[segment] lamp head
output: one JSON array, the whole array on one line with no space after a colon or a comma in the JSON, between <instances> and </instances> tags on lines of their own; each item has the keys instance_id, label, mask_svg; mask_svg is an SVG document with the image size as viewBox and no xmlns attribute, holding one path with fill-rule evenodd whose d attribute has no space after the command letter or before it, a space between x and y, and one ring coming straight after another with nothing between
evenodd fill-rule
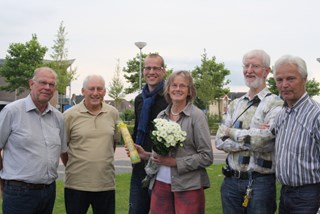
<instances>
[{"instance_id":1,"label":"lamp head","mask_svg":"<svg viewBox=\"0 0 320 214\"><path fill-rule=\"evenodd\" d=\"M140 49L144 48L147 44L146 42L135 42L135 45Z\"/></svg>"}]
</instances>

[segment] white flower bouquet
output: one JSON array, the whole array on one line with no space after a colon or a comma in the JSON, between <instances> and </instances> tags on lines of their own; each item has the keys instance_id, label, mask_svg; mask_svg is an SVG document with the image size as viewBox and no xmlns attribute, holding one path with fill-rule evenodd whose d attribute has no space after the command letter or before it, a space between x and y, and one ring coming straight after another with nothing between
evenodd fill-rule
<instances>
[{"instance_id":1,"label":"white flower bouquet","mask_svg":"<svg viewBox=\"0 0 320 214\"><path fill-rule=\"evenodd\" d=\"M175 122L166 120L166 119L157 118L153 120L155 126L155 130L151 132L151 138L153 142L153 150L158 154L162 156L166 156L169 152L170 149L177 146L183 146L182 142L186 139L186 132L181 130L181 128L179 124Z\"/></svg>"},{"instance_id":2,"label":"white flower bouquet","mask_svg":"<svg viewBox=\"0 0 320 214\"><path fill-rule=\"evenodd\" d=\"M153 120L155 129L151 134L151 138L153 142L152 148L154 152L162 156L166 156L172 148L179 146L183 146L183 142L185 141L187 133L181 130L181 128L179 124L175 122L166 120L166 119L157 118ZM158 165L154 163L150 158L145 168L147 175L145 179L142 182L143 187L147 187L149 183L151 178L157 173L158 169Z\"/></svg>"}]
</instances>

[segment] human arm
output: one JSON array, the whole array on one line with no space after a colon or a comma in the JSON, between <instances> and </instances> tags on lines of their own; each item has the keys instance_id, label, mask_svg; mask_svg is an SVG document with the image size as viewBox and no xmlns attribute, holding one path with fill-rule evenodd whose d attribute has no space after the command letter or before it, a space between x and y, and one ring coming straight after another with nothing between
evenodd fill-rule
<instances>
[{"instance_id":1,"label":"human arm","mask_svg":"<svg viewBox=\"0 0 320 214\"><path fill-rule=\"evenodd\" d=\"M66 151L64 154L63 152L60 156L62 162L65 167L68 161L68 154Z\"/></svg>"},{"instance_id":2,"label":"human arm","mask_svg":"<svg viewBox=\"0 0 320 214\"><path fill-rule=\"evenodd\" d=\"M3 192L4 186L4 182L2 178L0 178L0 185L1 197ZM3 161L2 153L2 149L0 149L0 170L2 170L3 166L3 162L2 159Z\"/></svg>"},{"instance_id":3,"label":"human arm","mask_svg":"<svg viewBox=\"0 0 320 214\"><path fill-rule=\"evenodd\" d=\"M137 149L137 151L139 155L142 160L147 160L151 157L152 153L150 152L145 151L140 145L134 144L136 149ZM130 152L125 144L125 149L127 153L128 157L130 157Z\"/></svg>"},{"instance_id":4,"label":"human arm","mask_svg":"<svg viewBox=\"0 0 320 214\"><path fill-rule=\"evenodd\" d=\"M235 111L235 107L240 100L235 100L229 104L227 113L224 116L222 124L220 125L216 135L215 142L215 144L216 148L225 152L235 152L247 150L248 149L244 147L244 145L236 141L235 139L231 138L231 131L233 132L238 129L231 129L232 125L233 127L233 121L234 123L232 116L233 115Z\"/></svg>"},{"instance_id":5,"label":"human arm","mask_svg":"<svg viewBox=\"0 0 320 214\"><path fill-rule=\"evenodd\" d=\"M189 119L192 120L190 123L185 124L181 124L183 129L187 131L187 138L184 143L183 147L179 147L174 155L171 155L177 157L175 158L177 170L179 174L183 174L192 171L210 166L213 162L213 154L209 129L207 120L205 114L200 110L195 107L192 112ZM174 164L173 160L168 159L169 164ZM187 118L184 119L187 120Z\"/></svg>"},{"instance_id":6,"label":"human arm","mask_svg":"<svg viewBox=\"0 0 320 214\"><path fill-rule=\"evenodd\" d=\"M269 128L272 124L278 113L281 109L283 104L282 100L274 95L267 97L260 103L258 107L255 111L247 126L245 126L249 128L232 128L221 125L217 134L216 143L217 148L223 150L227 152L234 152L247 150L261 152L268 152L273 151L274 147L274 136ZM229 138L222 139L225 134ZM230 125L230 121L228 121L228 125Z\"/></svg>"}]
</instances>

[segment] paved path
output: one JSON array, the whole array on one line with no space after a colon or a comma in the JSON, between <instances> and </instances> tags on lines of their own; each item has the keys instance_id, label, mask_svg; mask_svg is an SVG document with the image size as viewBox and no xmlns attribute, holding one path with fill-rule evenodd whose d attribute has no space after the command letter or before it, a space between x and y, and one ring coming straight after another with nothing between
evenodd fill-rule
<instances>
[{"instance_id":1,"label":"paved path","mask_svg":"<svg viewBox=\"0 0 320 214\"><path fill-rule=\"evenodd\" d=\"M116 173L116 174L127 173L131 172L132 167L130 161L129 156L128 158L124 147L117 147L116 150L115 155L114 162ZM225 161L226 155L227 154L222 151L216 149L215 146L214 139L216 138L213 136L212 135L211 139L214 156L214 164L218 164L226 162ZM64 167L61 162L58 169L59 179L63 180L64 178Z\"/></svg>"}]
</instances>

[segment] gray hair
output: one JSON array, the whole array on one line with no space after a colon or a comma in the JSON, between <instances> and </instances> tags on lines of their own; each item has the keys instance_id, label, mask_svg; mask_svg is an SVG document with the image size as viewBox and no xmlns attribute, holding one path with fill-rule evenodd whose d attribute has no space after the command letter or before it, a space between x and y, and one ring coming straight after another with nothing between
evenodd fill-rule
<instances>
[{"instance_id":1,"label":"gray hair","mask_svg":"<svg viewBox=\"0 0 320 214\"><path fill-rule=\"evenodd\" d=\"M105 88L105 82L104 78L100 75L89 75L84 79L82 88L84 89L87 88L88 83L90 79L95 78L96 78L102 81L103 82L104 90Z\"/></svg>"},{"instance_id":2,"label":"gray hair","mask_svg":"<svg viewBox=\"0 0 320 214\"><path fill-rule=\"evenodd\" d=\"M40 71L48 71L53 74L57 82L57 74L52 68L48 67L38 67L40 68L36 68L34 71L32 79L34 80L37 79L38 75Z\"/></svg>"},{"instance_id":3,"label":"gray hair","mask_svg":"<svg viewBox=\"0 0 320 214\"><path fill-rule=\"evenodd\" d=\"M284 65L296 65L297 67L298 72L299 72L304 80L307 80L308 75L307 68L305 61L301 58L297 56L289 55L284 55L278 59L275 63L275 68L273 74L275 79L276 77L276 73L279 66Z\"/></svg>"},{"instance_id":4,"label":"gray hair","mask_svg":"<svg viewBox=\"0 0 320 214\"><path fill-rule=\"evenodd\" d=\"M268 68L269 66L270 68L270 56L263 50L259 49L255 49L253 50L252 50L244 54L242 62L243 62L243 64L245 63L246 59L252 58L256 57L261 59L262 61L263 66Z\"/></svg>"}]
</instances>

